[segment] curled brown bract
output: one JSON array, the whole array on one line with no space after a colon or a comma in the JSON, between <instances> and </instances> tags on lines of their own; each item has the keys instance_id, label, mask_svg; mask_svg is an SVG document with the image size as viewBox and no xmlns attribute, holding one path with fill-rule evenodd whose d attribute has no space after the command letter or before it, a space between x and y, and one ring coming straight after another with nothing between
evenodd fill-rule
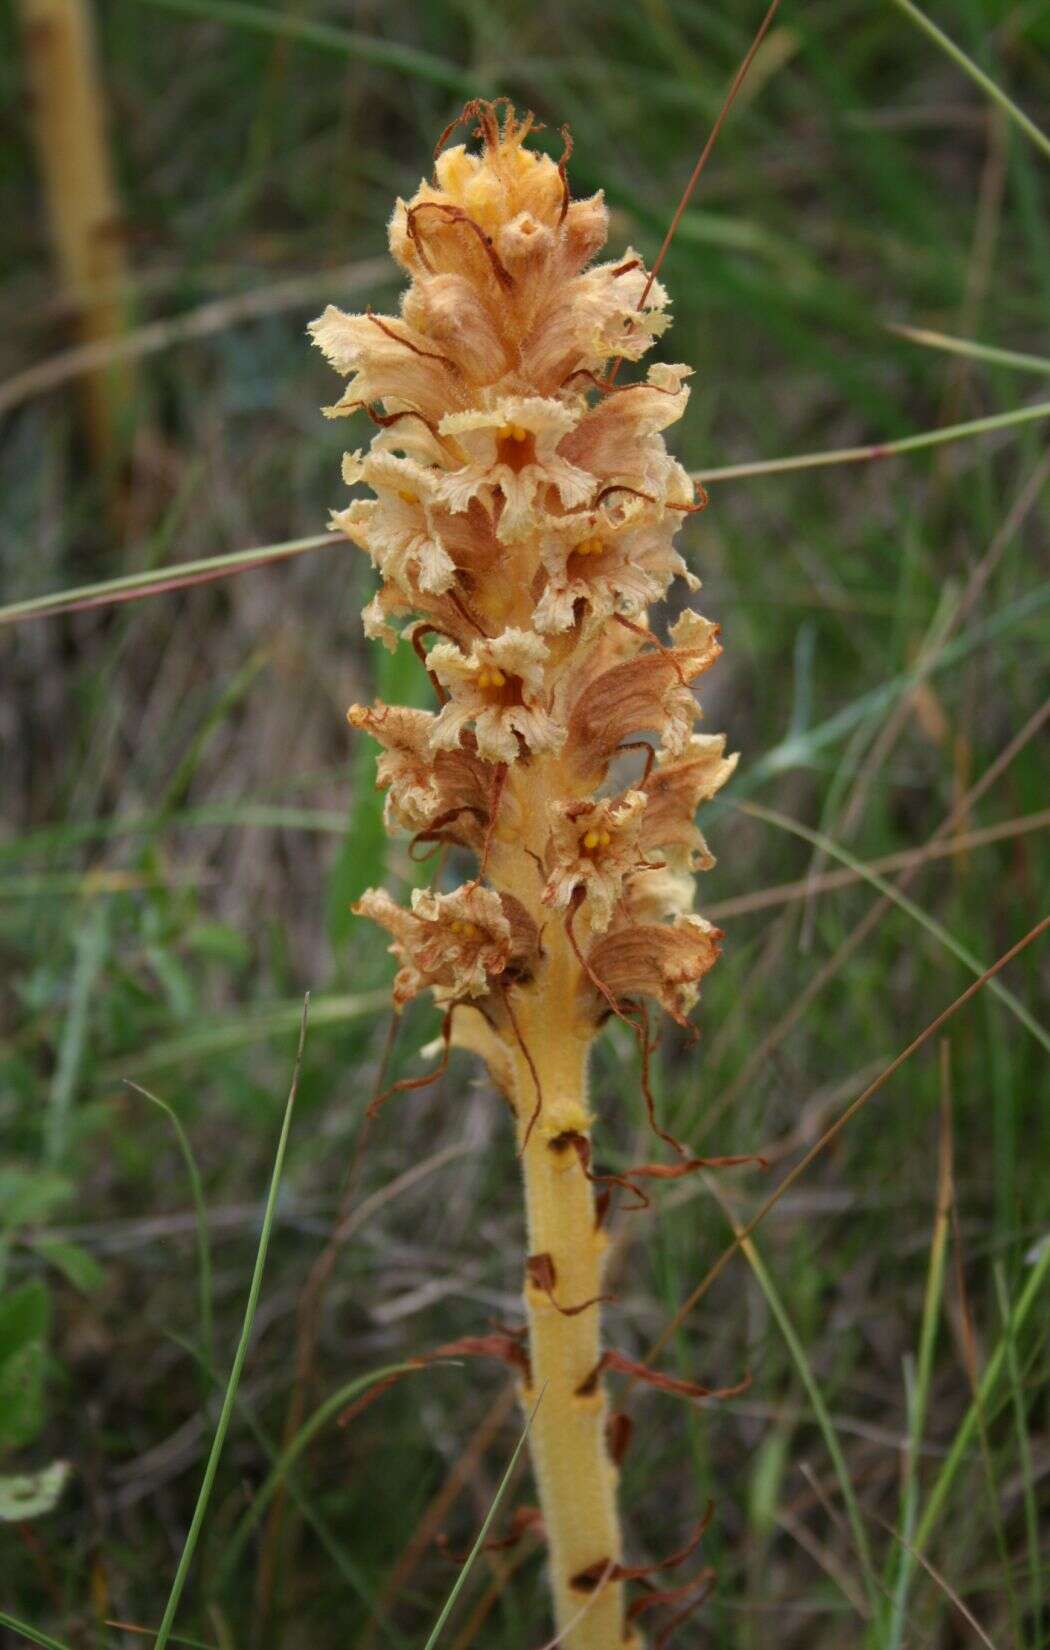
<instances>
[{"instance_id":1,"label":"curled brown bract","mask_svg":"<svg viewBox=\"0 0 1050 1650\"><path fill-rule=\"evenodd\" d=\"M576 1389L577 1396L587 1396L595 1391L602 1374L608 1369L626 1375L663 1392L694 1399L726 1400L740 1395L751 1386L750 1372L740 1381L730 1386L715 1388L664 1374L613 1349L607 1349L601 1355L597 1363Z\"/></svg>"},{"instance_id":2,"label":"curled brown bract","mask_svg":"<svg viewBox=\"0 0 1050 1650\"><path fill-rule=\"evenodd\" d=\"M526 1262L526 1271L529 1281L547 1297L554 1308L563 1316L574 1317L600 1304L615 1299L612 1294L598 1294L571 1306L566 1306L557 1299L554 1292L557 1279L556 1268L552 1257L548 1252L529 1256Z\"/></svg>"}]
</instances>

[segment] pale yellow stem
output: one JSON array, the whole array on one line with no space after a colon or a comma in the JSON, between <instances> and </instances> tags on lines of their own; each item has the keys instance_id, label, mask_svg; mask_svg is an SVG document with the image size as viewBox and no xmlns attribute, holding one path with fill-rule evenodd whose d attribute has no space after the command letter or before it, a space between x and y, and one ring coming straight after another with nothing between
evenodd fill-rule
<instances>
[{"instance_id":1,"label":"pale yellow stem","mask_svg":"<svg viewBox=\"0 0 1050 1650\"><path fill-rule=\"evenodd\" d=\"M110 340L124 330L127 271L121 224L107 143L104 100L88 0L20 0L24 47L30 83L34 126L50 228L66 297L75 313L83 342L90 344ZM88 432L99 463L108 467L116 458L130 397L131 370L126 362L91 374L86 385Z\"/></svg>"},{"instance_id":2,"label":"pale yellow stem","mask_svg":"<svg viewBox=\"0 0 1050 1650\"><path fill-rule=\"evenodd\" d=\"M600 1353L600 1306L596 1303L571 1316L557 1309L592 1302L600 1294L605 1234L596 1229L593 1191L575 1150L557 1141L569 1130L589 1138L590 1120L586 1103L586 1069L590 1035L574 1019L567 958L554 956L549 961L544 991L522 998L517 1022L535 1072L519 1048L516 1058L514 1091L524 1179L529 1255L551 1257L554 1276L553 1297L530 1280L525 1285L532 1384L523 1396L530 1409L542 1392L529 1440L546 1533L557 1626L567 1650L617 1650L623 1641L623 1584L610 1579L592 1593L570 1584L582 1572L619 1562L622 1556L616 1497L617 1474L606 1445L607 1402L601 1381L582 1396L579 1391L596 1367ZM529 1133L539 1079L543 1110Z\"/></svg>"}]
</instances>

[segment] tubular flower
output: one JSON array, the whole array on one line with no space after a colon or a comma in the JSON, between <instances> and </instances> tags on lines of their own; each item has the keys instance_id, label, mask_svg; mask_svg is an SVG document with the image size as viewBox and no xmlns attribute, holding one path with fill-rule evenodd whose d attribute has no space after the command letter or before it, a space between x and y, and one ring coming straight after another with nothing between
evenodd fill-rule
<instances>
[{"instance_id":1,"label":"tubular flower","mask_svg":"<svg viewBox=\"0 0 1050 1650\"><path fill-rule=\"evenodd\" d=\"M596 263L608 230L603 196L572 200L564 163L528 145L531 120L475 102L477 147L439 145L433 180L395 207L388 239L408 282L397 316L347 315L330 306L309 330L347 385L328 416L367 414L376 428L369 448L344 460L346 484L370 489L334 513L331 525L370 557L379 585L364 614L366 632L394 647L404 637L422 658L436 697L432 712L384 704L351 707L350 723L377 740L387 829L454 845L476 857L473 879L448 891L416 890L407 909L382 890L369 890L354 907L391 935L398 1008L425 991L446 1011L445 1040L482 1057L515 1113L530 1239L524 1298L530 1333L522 1396L530 1408L544 1391L529 1434L549 1551L558 1628L570 1650L640 1645L624 1586L642 1571L623 1564L615 1494L619 1450L608 1453L602 1370L628 1366L599 1343L603 1236L594 1195L586 1073L589 1045L614 1012L647 1039L646 999L683 1022L719 952L720 932L692 911L693 873L714 863L693 816L733 773L722 736L696 734L695 682L719 657L718 627L688 609L661 638L648 615L676 579L698 588L673 542L684 517L704 504L664 440L687 406L689 367L657 363L635 383L615 381L620 362L637 362L669 326L668 297L634 252Z\"/></svg>"},{"instance_id":2,"label":"tubular flower","mask_svg":"<svg viewBox=\"0 0 1050 1650\"><path fill-rule=\"evenodd\" d=\"M577 893L582 895L592 929L603 932L608 927L626 875L644 864L641 843L647 799L641 791L631 790L616 798L553 804L549 856L551 864L550 874L542 895L544 903L563 910Z\"/></svg>"},{"instance_id":3,"label":"tubular flower","mask_svg":"<svg viewBox=\"0 0 1050 1650\"><path fill-rule=\"evenodd\" d=\"M383 890L366 890L354 908L356 914L369 916L393 936L392 950L402 965L394 984L394 1002L401 1007L422 990L430 989L439 1003L448 1004L486 996L495 977L500 975L513 963L524 964L527 948L514 946L512 927L498 893L472 882L446 895L419 889L413 890L411 911L400 906Z\"/></svg>"},{"instance_id":4,"label":"tubular flower","mask_svg":"<svg viewBox=\"0 0 1050 1650\"><path fill-rule=\"evenodd\" d=\"M565 740L565 729L553 719L544 706L544 665L548 651L544 641L532 632L511 627L493 640L473 640L467 650L453 643L440 643L431 650L428 663L439 683L451 695L436 721L431 736L432 747L458 748L464 728L472 723L479 754L488 761L513 763L519 755L557 750Z\"/></svg>"}]
</instances>

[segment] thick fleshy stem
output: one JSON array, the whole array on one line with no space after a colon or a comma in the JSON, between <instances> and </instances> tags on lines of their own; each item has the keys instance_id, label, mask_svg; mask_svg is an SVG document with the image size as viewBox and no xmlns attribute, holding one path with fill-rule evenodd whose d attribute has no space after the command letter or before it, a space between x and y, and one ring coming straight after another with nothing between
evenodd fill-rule
<instances>
[{"instance_id":1,"label":"thick fleshy stem","mask_svg":"<svg viewBox=\"0 0 1050 1650\"><path fill-rule=\"evenodd\" d=\"M568 1650L608 1650L622 1642L624 1603L622 1581L610 1580L593 1592L572 1586L573 1576L623 1559L616 1495L617 1472L607 1445L608 1406L602 1385L582 1396L579 1391L600 1356L600 1301L606 1234L597 1227L593 1188L582 1169L578 1154L561 1140L560 1121L587 1132L586 1073L589 1041L573 1023L564 998L551 988L522 1006L523 1034L532 1052L543 1095L542 1118L521 1151L529 1256L548 1256L554 1287L546 1290L525 1272L531 1385L522 1397L529 1408L540 1399L530 1431L530 1447L547 1539L557 1627ZM515 1063L515 1096L521 1147L531 1107L532 1074L520 1052ZM591 1301L585 1311L566 1311L565 1306Z\"/></svg>"}]
</instances>

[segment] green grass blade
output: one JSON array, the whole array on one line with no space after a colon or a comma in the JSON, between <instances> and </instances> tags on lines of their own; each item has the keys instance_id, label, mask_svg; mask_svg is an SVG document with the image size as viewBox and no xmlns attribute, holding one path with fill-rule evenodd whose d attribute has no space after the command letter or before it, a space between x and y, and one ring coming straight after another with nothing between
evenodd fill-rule
<instances>
[{"instance_id":1,"label":"green grass blade","mask_svg":"<svg viewBox=\"0 0 1050 1650\"><path fill-rule=\"evenodd\" d=\"M1008 1358L1008 1347L1024 1327L1050 1271L1050 1241L1044 1241L1041 1252L1008 1319L1006 1326L989 1358L975 1394L957 1431L927 1501L916 1531L913 1544L918 1554L924 1552L945 1504L959 1469L965 1459L975 1432L997 1386Z\"/></svg>"},{"instance_id":2,"label":"green grass blade","mask_svg":"<svg viewBox=\"0 0 1050 1650\"><path fill-rule=\"evenodd\" d=\"M1042 152L1050 160L1050 139L1012 100L1001 88L930 19L910 0L893 0L894 4L912 20L991 100L995 102Z\"/></svg>"},{"instance_id":3,"label":"green grass blade","mask_svg":"<svg viewBox=\"0 0 1050 1650\"><path fill-rule=\"evenodd\" d=\"M61 1641L18 1619L4 1611L0 1610L0 1625L23 1636L27 1641L41 1647L41 1650L72 1650ZM189 1650L217 1650L207 1642L189 1636L172 1634L170 1638L170 1643L187 1646ZM120 1623L121 1631L137 1631L149 1636L150 1629L133 1628L128 1624ZM107 1621L107 1625L115 1625Z\"/></svg>"},{"instance_id":4,"label":"green grass blade","mask_svg":"<svg viewBox=\"0 0 1050 1650\"><path fill-rule=\"evenodd\" d=\"M332 1417L373 1386L392 1378L422 1368L419 1363L401 1362L357 1377L344 1384L323 1401L277 1457L270 1471L225 1546L222 1559L222 1577L226 1576L235 1568L246 1543L272 1498L294 1467L296 1462L313 1439Z\"/></svg>"},{"instance_id":5,"label":"green grass blade","mask_svg":"<svg viewBox=\"0 0 1050 1650\"><path fill-rule=\"evenodd\" d=\"M743 779L734 783L734 792L738 797L784 769L809 764L817 754L847 735L859 724L875 713L892 705L901 694L922 682L927 676L943 671L985 643L1010 632L1025 619L1039 612L1050 600L1050 582L1003 607L988 620L972 625L939 650L932 660L920 661L912 668L882 682L803 734L784 738L756 762L750 765ZM716 818L721 804L717 798L710 806L709 819Z\"/></svg>"},{"instance_id":6,"label":"green grass blade","mask_svg":"<svg viewBox=\"0 0 1050 1650\"><path fill-rule=\"evenodd\" d=\"M252 4L245 0L146 0L149 4L317 47L467 95L477 91L477 85L465 71L429 53L396 41L386 40L375 34L345 29L299 17L279 9Z\"/></svg>"},{"instance_id":7,"label":"green grass blade","mask_svg":"<svg viewBox=\"0 0 1050 1650\"><path fill-rule=\"evenodd\" d=\"M0 1625L20 1634L28 1641L39 1646L44 1650L69 1650L71 1649L60 1641L21 1621L0 1609Z\"/></svg>"},{"instance_id":8,"label":"green grass blade","mask_svg":"<svg viewBox=\"0 0 1050 1650\"><path fill-rule=\"evenodd\" d=\"M152 835L163 829L231 827L305 831L344 836L347 830L347 818L344 812L247 802L232 804L214 804L162 814L157 812L69 822L57 827L44 827L0 843L0 863L20 859L27 854L42 854L90 843L137 835ZM94 879L87 890L94 894L123 891L134 884L121 880L133 875L148 882L148 872L126 873L100 870L92 873ZM4 884L2 893L13 895L15 884ZM78 888L88 873L78 873ZM40 882L40 891L49 892L49 885Z\"/></svg>"},{"instance_id":9,"label":"green grass blade","mask_svg":"<svg viewBox=\"0 0 1050 1650\"><path fill-rule=\"evenodd\" d=\"M693 481L709 483L893 457L1010 427L1050 416L1050 402L1042 402L1026 407L928 431L891 441L839 449L834 449L770 460L759 460L692 472Z\"/></svg>"},{"instance_id":10,"label":"green grass blade","mask_svg":"<svg viewBox=\"0 0 1050 1650\"><path fill-rule=\"evenodd\" d=\"M533 1420L543 1399L544 1389L540 1393L513 1452L473 1546L453 1585L442 1609L425 1643L423 1650L433 1650L463 1588L474 1564L481 1551L525 1444Z\"/></svg>"},{"instance_id":11,"label":"green grass blade","mask_svg":"<svg viewBox=\"0 0 1050 1650\"><path fill-rule=\"evenodd\" d=\"M325 534L255 548L120 577L19 602L0 607L0 625L153 596L225 576L343 542L337 535ZM738 464L693 473L693 479L707 483L891 457L1050 416L1050 401L883 443ZM182 4L184 0L150 0L159 4Z\"/></svg>"},{"instance_id":12,"label":"green grass blade","mask_svg":"<svg viewBox=\"0 0 1050 1650\"><path fill-rule=\"evenodd\" d=\"M168 1117L174 1130L187 1171L195 1213L196 1240L198 1259L198 1289L201 1336L201 1343L209 1360L213 1355L212 1270L206 1206L201 1178L188 1136L178 1115L170 1104L136 1082L126 1079L127 1086L155 1105Z\"/></svg>"},{"instance_id":13,"label":"green grass blade","mask_svg":"<svg viewBox=\"0 0 1050 1650\"><path fill-rule=\"evenodd\" d=\"M754 1274L784 1340L810 1402L816 1421L835 1471L855 1550L863 1571L865 1590L872 1622L878 1622L881 1605L870 1544L835 1428L804 1348L754 1241L737 1222L721 1190L710 1176L704 1175L708 1188L722 1209Z\"/></svg>"},{"instance_id":14,"label":"green grass blade","mask_svg":"<svg viewBox=\"0 0 1050 1650\"><path fill-rule=\"evenodd\" d=\"M153 1072L235 1051L267 1039L283 1036L294 1030L302 1013L299 1005L292 1002L276 1004L260 1012L252 1012L201 1025L186 1034L159 1041L139 1055L118 1057L102 1068L100 1078L104 1083L126 1081L132 1072L136 1078ZM340 1026L381 1012L391 1006L389 989L377 990L365 993L323 996L311 999L310 1022L314 1035L323 1026Z\"/></svg>"},{"instance_id":15,"label":"green grass blade","mask_svg":"<svg viewBox=\"0 0 1050 1650\"><path fill-rule=\"evenodd\" d=\"M1043 1621L1043 1578L1040 1548L1040 1522L1037 1504L1031 1445L1025 1407L1022 1379L1014 1336L1010 1324L1009 1298L1002 1264L996 1264L994 1275L1006 1346L1007 1362L1023 1490L1023 1498L1030 1573L1030 1617L1036 1623Z\"/></svg>"},{"instance_id":16,"label":"green grass blade","mask_svg":"<svg viewBox=\"0 0 1050 1650\"><path fill-rule=\"evenodd\" d=\"M976 360L1035 373L1042 376L1050 376L1050 358L1019 352L960 338L931 329L916 327L901 323L887 323L887 330L911 342L930 348Z\"/></svg>"},{"instance_id":17,"label":"green grass blade","mask_svg":"<svg viewBox=\"0 0 1050 1650\"><path fill-rule=\"evenodd\" d=\"M170 1644L186 1646L188 1650L224 1650L224 1646L216 1646L208 1642L189 1635L171 1633ZM114 1627L120 1631L151 1638L155 1630L135 1624L108 1620L106 1625Z\"/></svg>"},{"instance_id":18,"label":"green grass blade","mask_svg":"<svg viewBox=\"0 0 1050 1650\"><path fill-rule=\"evenodd\" d=\"M160 797L158 813L161 823L175 811L189 789L201 761L229 713L248 693L256 677L268 662L266 652L260 649L249 656L237 670L208 710Z\"/></svg>"},{"instance_id":19,"label":"green grass blade","mask_svg":"<svg viewBox=\"0 0 1050 1650\"><path fill-rule=\"evenodd\" d=\"M869 882L923 928L977 977L985 974L985 966L959 941L938 922L890 882L825 834L811 829L777 811L752 803L739 803L742 811L799 837L849 867L857 877ZM996 979L990 979L987 986L1040 1043L1050 1053L1050 1034L1008 988Z\"/></svg>"},{"instance_id":20,"label":"green grass blade","mask_svg":"<svg viewBox=\"0 0 1050 1650\"><path fill-rule=\"evenodd\" d=\"M918 1506L917 1468L923 1437L933 1374L933 1362L944 1287L952 1190L948 1103L946 1099L934 1222L926 1279L916 1375L909 1397L907 1446L903 1466L901 1496L903 1536L886 1645L886 1650L901 1650L906 1619L908 1597L917 1558L911 1546Z\"/></svg>"},{"instance_id":21,"label":"green grass blade","mask_svg":"<svg viewBox=\"0 0 1050 1650\"><path fill-rule=\"evenodd\" d=\"M75 955L69 1005L60 1040L57 1063L49 1091L45 1143L45 1159L52 1168L62 1162L66 1154L73 1101L86 1047L89 1004L106 955L108 940L108 918L105 903L97 902L86 910L76 936Z\"/></svg>"},{"instance_id":22,"label":"green grass blade","mask_svg":"<svg viewBox=\"0 0 1050 1650\"><path fill-rule=\"evenodd\" d=\"M309 999L308 994L303 1005L298 1047L273 1169L239 1342L234 1357L201 1486L162 1620L154 1644L154 1650L163 1650L171 1635L175 1617L193 1559L214 1483L251 1337L275 1212L301 1067L308 1019Z\"/></svg>"},{"instance_id":23,"label":"green grass blade","mask_svg":"<svg viewBox=\"0 0 1050 1650\"><path fill-rule=\"evenodd\" d=\"M127 575L110 580L65 590L0 607L0 625L11 624L35 617L50 617L62 613L135 600L241 572L278 560L290 558L317 549L346 542L337 535L326 534L282 542Z\"/></svg>"},{"instance_id":24,"label":"green grass blade","mask_svg":"<svg viewBox=\"0 0 1050 1650\"><path fill-rule=\"evenodd\" d=\"M364 1575L337 1538L325 1517L293 1476L286 1479L287 1492L305 1521L311 1528L336 1570L360 1601L365 1609L387 1633L393 1650L409 1650L409 1643L386 1617L379 1601ZM235 1407L273 1467L278 1461L279 1449L239 1391ZM223 1382L200 1347L179 1334L169 1331L168 1338L185 1351L197 1364L204 1379L216 1388L222 1388ZM216 1576L210 1588L212 1594L219 1593L233 1568L227 1546L223 1550ZM383 1371L364 1377L365 1381L380 1378ZM180 1642L173 1633L171 1643Z\"/></svg>"}]
</instances>

